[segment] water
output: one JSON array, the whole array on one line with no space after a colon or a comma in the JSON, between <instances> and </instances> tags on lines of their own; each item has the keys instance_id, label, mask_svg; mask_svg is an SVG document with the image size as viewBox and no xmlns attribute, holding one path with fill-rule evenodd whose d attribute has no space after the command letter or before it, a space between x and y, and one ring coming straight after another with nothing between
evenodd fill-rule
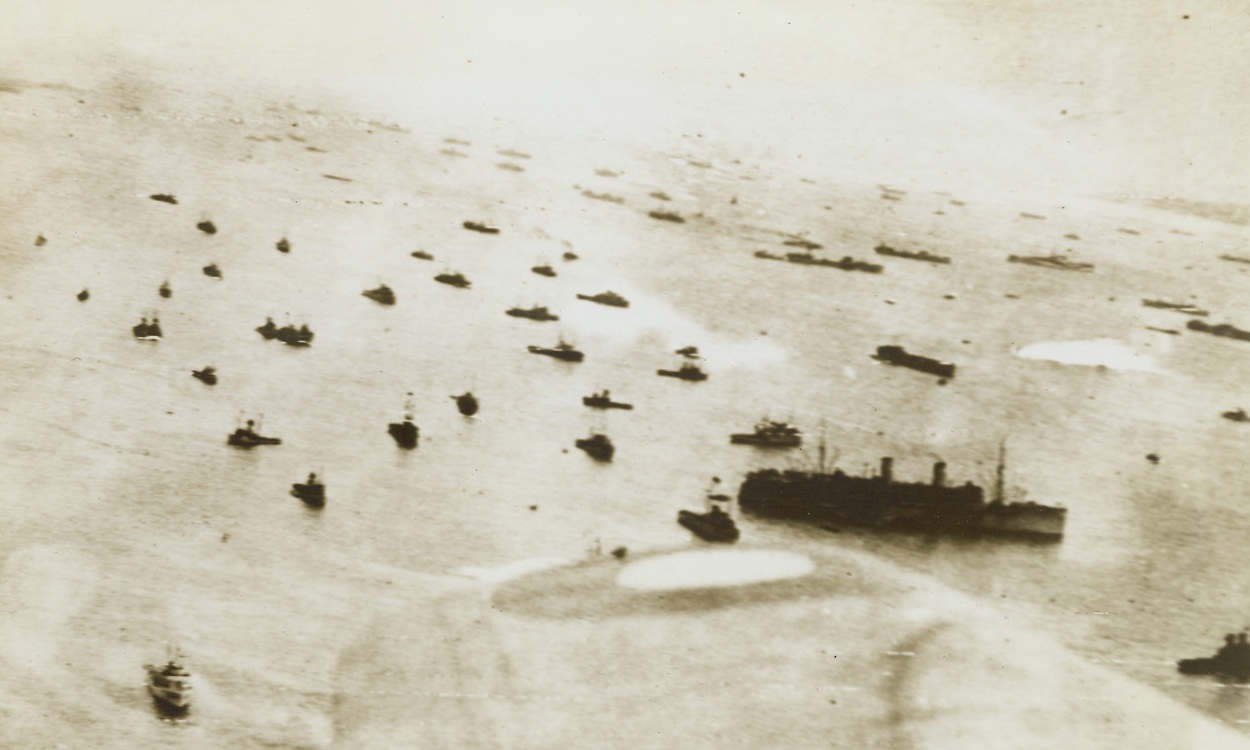
<instances>
[{"instance_id":1,"label":"water","mask_svg":"<svg viewBox=\"0 0 1250 750\"><path fill-rule=\"evenodd\" d=\"M1250 583L1239 548L1250 523L1241 480L1243 427L1218 417L1240 399L1244 342L1145 331L1145 325L1181 328L1183 316L1140 307L1139 297L1196 295L1218 321L1250 321L1238 268L1215 257L1245 241L1242 229L1086 199L1055 207L1006 197L954 205L949 195L911 189L900 201L883 201L869 173L807 183L797 168L746 147L662 137L609 144L513 130L498 122L392 130L336 111L213 94L118 100L105 93L27 87L0 116L15 176L4 190L3 266L2 513L0 600L0 745L358 747L412 730L401 696L488 666L443 663L430 645L476 629L490 611L448 603L483 600L492 573L523 560L581 559L590 546L663 549L690 545L675 511L698 506L712 474L731 485L750 468L813 462L818 431L848 471L894 455L899 478L921 480L940 457L955 481L990 482L1000 441L1007 440L1011 489L1071 509L1061 545L976 542L823 530L744 519L743 538L764 546L865 553L980 598L1089 659L1240 728L1250 717L1244 693L1174 673L1175 658L1205 655L1242 624ZM868 257L877 241L954 256L951 267L889 259L880 276L756 260L755 249L779 249L782 232L807 232L833 256ZM160 658L167 643L186 651L199 691L191 720L174 728L152 719L140 665ZM1114 340L1158 364L1158 371L1126 371L1021 359L1015 352L1036 342ZM796 421L810 436L802 456L730 446L726 437L765 416ZM1071 274L1005 263L1006 254L1052 252L1071 231L1096 274ZM959 365L950 385L869 358L885 342ZM692 343L706 356L709 381L693 384L654 375ZM286 317L317 332L312 349L292 350L251 330ZM411 391L422 436L417 451L399 451L386 433ZM284 444L244 451L226 447L225 436L249 417ZM312 513L286 492L312 470L328 483L327 509ZM611 465L597 465L572 445L593 428L609 433L618 450ZM588 356L570 365L525 352L565 336ZM134 341L129 326L158 311L166 337L158 345ZM439 729L449 746L492 746L465 721ZM589 411L579 398L607 387L633 412ZM543 324L503 315L509 306L547 304L562 320ZM628 311L575 300L608 288L630 299ZM477 418L461 418L449 397L471 388L482 404ZM519 172L495 167L509 146L534 155ZM462 291L431 280L446 269L464 272L474 286ZM359 296L382 281L397 293L391 308ZM468 139L467 160L439 154L447 136ZM687 216L685 225L654 221L645 212L663 206ZM411 638L439 670L397 655ZM524 638L489 631L495 648L515 653ZM211 363L221 382L208 388L189 373ZM463 231L464 219L501 227L497 237ZM626 197L624 206L582 197L581 188ZM528 272L540 260L558 268L554 280ZM177 195L177 207L146 198L157 191ZM206 217L220 229L211 238L194 229ZM212 261L224 271L220 282L199 271Z\"/></svg>"}]
</instances>

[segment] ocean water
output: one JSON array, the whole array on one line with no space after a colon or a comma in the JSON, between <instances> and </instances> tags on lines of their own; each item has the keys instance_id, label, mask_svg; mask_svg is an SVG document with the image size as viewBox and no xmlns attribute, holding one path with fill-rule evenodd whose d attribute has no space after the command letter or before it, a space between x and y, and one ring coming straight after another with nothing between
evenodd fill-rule
<instances>
[{"instance_id":1,"label":"ocean water","mask_svg":"<svg viewBox=\"0 0 1250 750\"><path fill-rule=\"evenodd\" d=\"M1250 323L1243 268L1217 259L1246 245L1245 229L1081 196L1061 205L987 191L974 197L909 186L899 200L884 200L873 174L768 158L767 149L665 133L620 142L520 130L500 120L405 122L332 104L164 89L115 91L27 84L0 95L6 169L0 242L3 375L0 392L4 533L0 535L0 746L367 747L424 736L426 746L507 747L461 699L497 654L542 645L539 635L479 630L491 615L489 573L525 560L576 559L623 544L634 553L692 546L674 514L699 505L712 475L732 487L751 468L815 464L818 434L843 469L860 472L893 455L898 477L920 480L942 459L954 481L991 482L1000 444L1006 443L1010 493L1070 508L1062 544L972 542L742 520L744 541L767 547L866 556L987 603L1021 628L1051 637L1078 656L1246 732L1250 702L1243 689L1176 674L1174 660L1211 652L1225 632L1245 627L1250 580L1240 549L1250 522L1241 453L1247 429L1218 415L1243 403L1247 344L1184 331L1185 316L1139 306L1141 297L1196 298L1215 322ZM880 276L757 260L754 250L780 251L787 232L820 241L829 255L868 258L879 241L953 256L949 267L888 258ZM153 718L140 665L161 659L167 643L182 649L197 677L197 708L177 726ZM809 436L803 451L788 455L728 445L727 436L766 416L794 420ZM869 358L885 342L959 365L949 385ZM1022 358L1030 344L1112 341L1103 367ZM1069 273L1005 263L1006 254L1046 254L1069 248L1096 273ZM267 316L313 327L314 346L292 350L253 332ZM686 344L699 346L711 378L701 384L656 377ZM417 451L399 451L385 432L411 394L422 438ZM250 417L284 444L244 452L225 446L226 435ZM329 484L326 510L309 512L286 491L313 470ZM618 449L611 465L596 464L572 445L591 430L607 431ZM525 352L564 337L588 354L578 365ZM636 410L604 413L582 408L579 397L606 387ZM562 320L543 324L504 316L510 306L547 304ZM157 344L134 341L129 326L158 313L166 336ZM562 701L586 678L571 667L547 664ZM461 418L449 397L470 388L482 402L478 417ZM624 311L575 299L610 288L632 301ZM452 643L475 632L489 645L466 661ZM359 296L382 281L396 290L393 308ZM658 653L644 619L629 658ZM432 281L444 270L463 271L473 286L463 291ZM208 388L189 373L211 363L221 382ZM495 237L463 231L464 219L501 227ZM648 218L656 207L681 212L683 225ZM540 260L558 268L553 280L528 272ZM513 741L538 748L559 728ZM757 639L766 613L742 615ZM624 204L586 198L583 190L622 196ZM177 195L178 206L148 200L157 191ZM789 746L823 743L819 736L797 734ZM194 227L208 217L220 230L210 237ZM222 267L221 281L200 272L211 261ZM543 716L541 699L517 700ZM1152 367L1118 369L1139 356ZM442 718L425 722L415 702Z\"/></svg>"}]
</instances>

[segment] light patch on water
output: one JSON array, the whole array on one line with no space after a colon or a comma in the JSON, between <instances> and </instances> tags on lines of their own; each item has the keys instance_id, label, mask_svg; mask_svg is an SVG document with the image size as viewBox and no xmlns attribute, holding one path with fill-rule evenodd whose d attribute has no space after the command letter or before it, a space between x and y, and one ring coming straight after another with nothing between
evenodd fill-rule
<instances>
[{"instance_id":1,"label":"light patch on water","mask_svg":"<svg viewBox=\"0 0 1250 750\"><path fill-rule=\"evenodd\" d=\"M570 565L572 561L565 558L551 557L540 557L521 560L491 568L469 567L462 567L456 570L458 574L491 583L500 583L520 577L528 574Z\"/></svg>"},{"instance_id":2,"label":"light patch on water","mask_svg":"<svg viewBox=\"0 0 1250 750\"><path fill-rule=\"evenodd\" d=\"M1099 339L1087 341L1055 342L1041 342L1025 346L1017 351L1017 356L1027 359L1052 361L1067 364L1087 366L1101 366L1117 370L1155 372L1161 371L1153 358L1139 353L1121 341L1113 339Z\"/></svg>"},{"instance_id":3,"label":"light patch on water","mask_svg":"<svg viewBox=\"0 0 1250 750\"><path fill-rule=\"evenodd\" d=\"M771 550L731 550L689 551L648 558L628 565L618 574L616 581L618 585L626 588L655 591L728 587L798 578L808 574L814 570L814 562L807 556L791 552Z\"/></svg>"}]
</instances>

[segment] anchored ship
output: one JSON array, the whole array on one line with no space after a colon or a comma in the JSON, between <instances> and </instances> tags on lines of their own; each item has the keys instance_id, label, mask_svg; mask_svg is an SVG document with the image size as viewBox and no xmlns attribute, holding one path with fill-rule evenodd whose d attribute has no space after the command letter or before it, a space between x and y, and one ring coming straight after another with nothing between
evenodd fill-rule
<instances>
[{"instance_id":1,"label":"anchored ship","mask_svg":"<svg viewBox=\"0 0 1250 750\"><path fill-rule=\"evenodd\" d=\"M248 449L261 445L278 445L282 442L280 438L264 437L255 431L256 425L255 420L247 420L245 427L239 428L228 436L227 443L232 446Z\"/></svg>"},{"instance_id":2,"label":"anchored ship","mask_svg":"<svg viewBox=\"0 0 1250 750\"><path fill-rule=\"evenodd\" d=\"M590 301L609 306L625 308L629 307L629 301L620 295L610 291L592 295L580 294L575 295L578 299Z\"/></svg>"},{"instance_id":3,"label":"anchored ship","mask_svg":"<svg viewBox=\"0 0 1250 750\"><path fill-rule=\"evenodd\" d=\"M1061 254L1056 253L1048 256L1025 256L1009 255L1008 262L1031 265L1058 270L1085 272L1093 272L1095 268L1094 264L1073 261Z\"/></svg>"},{"instance_id":4,"label":"anchored ship","mask_svg":"<svg viewBox=\"0 0 1250 750\"><path fill-rule=\"evenodd\" d=\"M882 243L874 248L876 253L882 255L923 261L938 264L951 264L950 257L933 254L923 250L917 251L909 251L897 249Z\"/></svg>"},{"instance_id":5,"label":"anchored ship","mask_svg":"<svg viewBox=\"0 0 1250 750\"><path fill-rule=\"evenodd\" d=\"M513 317L519 317L539 321L555 321L559 320L559 316L551 313L547 307L543 306L537 306L527 309L516 307L507 310L506 314Z\"/></svg>"},{"instance_id":6,"label":"anchored ship","mask_svg":"<svg viewBox=\"0 0 1250 750\"><path fill-rule=\"evenodd\" d=\"M465 416L472 416L477 413L479 407L479 403L475 396L467 390L464 394L450 396L456 401L457 407L460 413Z\"/></svg>"},{"instance_id":7,"label":"anchored ship","mask_svg":"<svg viewBox=\"0 0 1250 750\"><path fill-rule=\"evenodd\" d=\"M877 347L877 352L872 358L888 364L906 367L945 378L953 378L955 374L955 367L954 363L944 362L906 352L903 347L890 345Z\"/></svg>"},{"instance_id":8,"label":"anchored ship","mask_svg":"<svg viewBox=\"0 0 1250 750\"><path fill-rule=\"evenodd\" d=\"M291 491L291 495L298 498L311 508L319 509L324 507L326 498L326 488L324 484L318 481L315 473L310 473L306 483L293 483Z\"/></svg>"},{"instance_id":9,"label":"anchored ship","mask_svg":"<svg viewBox=\"0 0 1250 750\"><path fill-rule=\"evenodd\" d=\"M377 288L369 290L363 291L362 295L379 303L385 305L394 305L396 299L392 289L384 283Z\"/></svg>"},{"instance_id":10,"label":"anchored ship","mask_svg":"<svg viewBox=\"0 0 1250 750\"><path fill-rule=\"evenodd\" d=\"M201 370L192 370L192 376L211 386L216 384L218 380L214 366L207 366Z\"/></svg>"},{"instance_id":11,"label":"anchored ship","mask_svg":"<svg viewBox=\"0 0 1250 750\"><path fill-rule=\"evenodd\" d=\"M557 274L555 270L549 265L544 264L532 267L531 271L536 274L554 278Z\"/></svg>"},{"instance_id":12,"label":"anchored ship","mask_svg":"<svg viewBox=\"0 0 1250 750\"><path fill-rule=\"evenodd\" d=\"M706 497L708 510L704 514L686 510L678 510L677 522L705 541L721 543L733 543L739 539L740 534L731 512L725 510L733 505L730 496L715 492L720 479L713 477L713 488L709 490Z\"/></svg>"},{"instance_id":13,"label":"anchored ship","mask_svg":"<svg viewBox=\"0 0 1250 750\"><path fill-rule=\"evenodd\" d=\"M708 375L701 370L697 365L687 361L682 363L678 370L657 369L657 374L661 376L673 377L685 380L694 381L702 381L707 379Z\"/></svg>"},{"instance_id":14,"label":"anchored ship","mask_svg":"<svg viewBox=\"0 0 1250 750\"><path fill-rule=\"evenodd\" d=\"M581 362L584 358L584 353L575 349L572 345L561 339L557 345L553 348L549 348L532 345L528 345L527 350L532 353L548 356L565 361L576 362Z\"/></svg>"},{"instance_id":15,"label":"anchored ship","mask_svg":"<svg viewBox=\"0 0 1250 750\"><path fill-rule=\"evenodd\" d=\"M1004 453L1000 455L994 499L986 503L984 489L970 482L955 487L945 484L946 463L935 463L931 483L898 482L893 478L893 458L882 458L878 476L855 477L838 470L799 471L767 469L748 473L739 490L738 501L743 511L767 516L821 523L831 522L859 526L896 529L963 536L997 535L1026 536L1057 540L1063 535L1067 509L1031 503L1008 503L1003 500Z\"/></svg>"},{"instance_id":16,"label":"anchored ship","mask_svg":"<svg viewBox=\"0 0 1250 750\"><path fill-rule=\"evenodd\" d=\"M459 288L467 288L472 284L469 280L459 272L443 273L435 276L434 280L440 283L447 284Z\"/></svg>"},{"instance_id":17,"label":"anchored ship","mask_svg":"<svg viewBox=\"0 0 1250 750\"><path fill-rule=\"evenodd\" d=\"M388 424L388 432L400 447L409 450L417 447L419 435L419 429L413 421L413 412L411 398L412 394L410 392L405 407L404 420L401 422Z\"/></svg>"},{"instance_id":18,"label":"anchored ship","mask_svg":"<svg viewBox=\"0 0 1250 750\"><path fill-rule=\"evenodd\" d=\"M469 221L464 221L462 225L465 229L486 234L497 234L501 231L497 228L488 226L479 222Z\"/></svg>"},{"instance_id":19,"label":"anchored ship","mask_svg":"<svg viewBox=\"0 0 1250 750\"><path fill-rule=\"evenodd\" d=\"M219 267L214 263L204 266L202 270L205 275L220 280L222 277L222 273Z\"/></svg>"},{"instance_id":20,"label":"anchored ship","mask_svg":"<svg viewBox=\"0 0 1250 750\"><path fill-rule=\"evenodd\" d=\"M149 324L147 318L142 318L140 323L132 327L133 334L136 339L146 341L160 341L163 334L160 326L159 319L154 317Z\"/></svg>"},{"instance_id":21,"label":"anchored ship","mask_svg":"<svg viewBox=\"0 0 1250 750\"><path fill-rule=\"evenodd\" d=\"M785 422L764 419L756 424L752 433L744 433L732 434L730 440L734 444L744 444L765 447L797 447L801 445L802 440L800 431L795 427Z\"/></svg>"},{"instance_id":22,"label":"anchored ship","mask_svg":"<svg viewBox=\"0 0 1250 750\"><path fill-rule=\"evenodd\" d=\"M685 219L679 214L672 211L654 210L647 213L651 218L664 221L668 221L676 223L685 223Z\"/></svg>"},{"instance_id":23,"label":"anchored ship","mask_svg":"<svg viewBox=\"0 0 1250 750\"><path fill-rule=\"evenodd\" d=\"M847 271L860 271L868 273L880 273L884 270L883 266L845 256L837 261L824 258L818 258L810 252L801 253L791 252L785 254L785 259L791 263L829 267Z\"/></svg>"},{"instance_id":24,"label":"anchored ship","mask_svg":"<svg viewBox=\"0 0 1250 750\"><path fill-rule=\"evenodd\" d=\"M592 432L588 438L575 440L575 446L584 451L594 459L601 462L610 462L614 454L614 446L606 435Z\"/></svg>"}]
</instances>

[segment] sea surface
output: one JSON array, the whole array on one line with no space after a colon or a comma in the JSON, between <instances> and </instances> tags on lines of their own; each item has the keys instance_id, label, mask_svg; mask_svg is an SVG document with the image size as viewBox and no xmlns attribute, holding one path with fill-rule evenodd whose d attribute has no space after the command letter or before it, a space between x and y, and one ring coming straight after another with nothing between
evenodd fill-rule
<instances>
[{"instance_id":1,"label":"sea surface","mask_svg":"<svg viewBox=\"0 0 1250 750\"><path fill-rule=\"evenodd\" d=\"M1219 416L1246 403L1250 344L1184 330L1185 315L1140 306L1142 297L1191 301L1211 310L1208 320L1250 328L1249 266L1218 260L1221 253L1249 255L1246 228L1077 194L1059 204L987 187L975 194L897 184L863 169L782 159L765 147L665 131L617 140L520 127L492 118L395 121L380 105L181 90L161 85L113 90L17 80L0 91L0 139L6 174L0 185L0 513L0 747L233 747L510 746L478 733L471 711L434 732L401 696L440 690L447 676L497 667L448 661L443 649L489 614L490 571L528 561L578 561L623 546L633 555L699 546L674 520L679 508L699 508L714 476L731 492L750 469L827 463L860 473L893 456L896 476L921 482L942 459L952 481L992 485L999 448L1005 445L1007 494L1070 509L1062 543L955 540L741 519L744 544L868 558L1003 612L1011 627L1046 635L1080 658L1250 733L1250 692L1175 672L1175 659L1211 654L1224 634L1250 625L1250 575L1243 550L1250 523L1245 453L1250 428ZM163 660L167 646L179 649L197 678L197 707L180 725L157 720L143 688L143 663ZM800 235L825 246L819 253L883 263L879 276L754 258ZM801 452L769 452L727 442L763 417L794 421L807 435ZM958 364L951 383L870 359L882 343ZM698 384L657 376L686 344L698 346L710 378ZM254 332L267 317L313 328L313 347L293 350ZM1007 263L1006 256L1069 252L1096 272L1073 273ZM421 434L417 450L398 450L385 427L401 417L409 393ZM311 512L287 492L313 470L328 483L327 508ZM283 445L236 450L224 438L249 418ZM594 429L611 435L617 455L600 465L572 446ZM952 256L949 266L874 255L877 243ZM525 351L564 338L587 354L574 365ZM634 411L586 410L579 398L606 387ZM1080 358L1018 356L1022 348L1082 341ZM561 320L544 324L504 315L509 306L547 305ZM158 344L134 340L130 326L158 314L165 336ZM470 389L482 403L478 416L462 418L450 397ZM608 289L632 302L621 310L574 298ZM429 661L393 658L409 639L423 642ZM382 282L396 291L393 307L360 296ZM460 290L432 280L441 272L462 271L473 285ZM568 698L579 677L550 666L554 681ZM757 636L769 612L751 606L741 617ZM500 227L498 236L464 231L465 219ZM190 375L210 364L221 382L210 388ZM657 208L682 214L684 224L649 218ZM795 735L788 746L824 745L822 738ZM540 261L556 267L556 279L530 273ZM177 195L177 206L148 199L153 192Z\"/></svg>"}]
</instances>

